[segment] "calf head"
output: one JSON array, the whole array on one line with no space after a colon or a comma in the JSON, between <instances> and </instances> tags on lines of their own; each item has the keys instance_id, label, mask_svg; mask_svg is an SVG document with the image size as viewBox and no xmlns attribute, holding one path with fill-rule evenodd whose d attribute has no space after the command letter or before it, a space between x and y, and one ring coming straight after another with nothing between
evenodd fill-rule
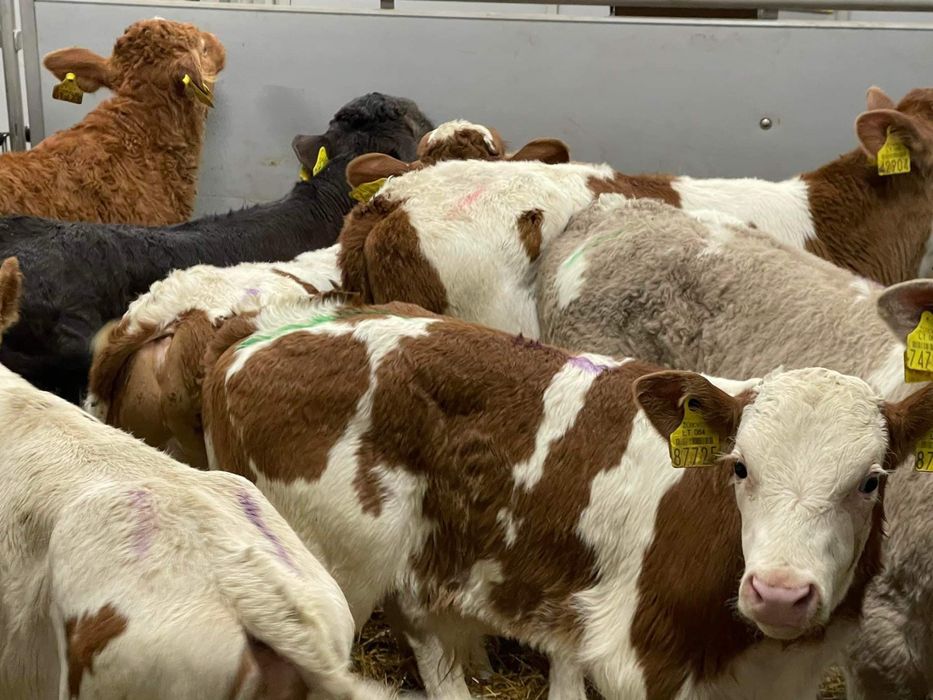
<instances>
[{"instance_id":1,"label":"calf head","mask_svg":"<svg viewBox=\"0 0 933 700\"><path fill-rule=\"evenodd\" d=\"M47 54L44 65L62 81L69 72L75 74L78 85L84 92L94 92L103 86L120 94L135 95L151 92L153 88L166 94L175 95L178 99L211 105L211 90L215 77L225 66L225 48L213 34L201 31L193 25L156 18L137 22L131 25L115 43L113 54L107 59L85 48L66 48Z\"/></svg>"},{"instance_id":2,"label":"calf head","mask_svg":"<svg viewBox=\"0 0 933 700\"><path fill-rule=\"evenodd\" d=\"M857 117L856 124L856 132L862 148L868 156L875 157L885 142L889 132L896 136L910 150L912 166L927 174L933 169L933 88L922 88L911 90L897 105L879 88L873 86L867 93L868 110Z\"/></svg>"},{"instance_id":3,"label":"calf head","mask_svg":"<svg viewBox=\"0 0 933 700\"><path fill-rule=\"evenodd\" d=\"M346 104L335 114L325 134L296 136L292 143L297 158L308 171L312 171L316 165L319 151L323 147L330 156L338 155L350 158L369 152L385 153L397 158L414 159L421 136L433 128L431 123L413 100L373 92L357 98Z\"/></svg>"},{"instance_id":4,"label":"calf head","mask_svg":"<svg viewBox=\"0 0 933 700\"><path fill-rule=\"evenodd\" d=\"M538 161L550 164L570 162L569 148L561 140L550 138L534 139L512 154L507 153L504 141L495 129L461 120L453 120L443 124L423 136L417 148L417 160L407 161L381 153L370 153L354 159L347 167L347 180L352 187L383 178L394 177L447 160L487 160Z\"/></svg>"},{"instance_id":5,"label":"calf head","mask_svg":"<svg viewBox=\"0 0 933 700\"><path fill-rule=\"evenodd\" d=\"M201 427L201 382L203 375L202 359L217 329L202 310L190 310L161 332L148 326L131 331L127 319L105 328L95 339L94 355L89 375L89 393L84 406L87 411L99 419L134 435L152 446L168 452L177 459L197 468L207 468L207 459Z\"/></svg>"},{"instance_id":6,"label":"calf head","mask_svg":"<svg viewBox=\"0 0 933 700\"><path fill-rule=\"evenodd\" d=\"M726 452L718 468L733 472L733 487L740 518L744 569L737 587L738 611L769 637L792 640L826 625L841 603L852 595L860 597L868 578L880 568L883 477L911 455L916 441L933 427L933 389L926 388L898 403L885 403L862 380L823 369L807 369L775 373L761 381L755 391L732 397L698 374L671 371L647 375L635 384L636 397L652 424L665 439L680 424L687 400L723 438Z\"/></svg>"}]
</instances>

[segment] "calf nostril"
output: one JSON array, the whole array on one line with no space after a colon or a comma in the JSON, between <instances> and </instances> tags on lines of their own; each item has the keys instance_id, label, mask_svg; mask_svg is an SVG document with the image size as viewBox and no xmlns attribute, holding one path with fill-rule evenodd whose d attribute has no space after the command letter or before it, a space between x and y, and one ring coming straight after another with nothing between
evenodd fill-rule
<instances>
[{"instance_id":1,"label":"calf nostril","mask_svg":"<svg viewBox=\"0 0 933 700\"><path fill-rule=\"evenodd\" d=\"M751 576L751 589L754 594L755 603L764 602L770 604L798 607L808 606L815 595L815 590L812 584L806 584L799 586L774 586L763 581L756 576Z\"/></svg>"},{"instance_id":2,"label":"calf nostril","mask_svg":"<svg viewBox=\"0 0 933 700\"><path fill-rule=\"evenodd\" d=\"M802 588L803 592L798 600L793 603L795 607L808 607L815 596L815 589L811 583L801 588Z\"/></svg>"}]
</instances>

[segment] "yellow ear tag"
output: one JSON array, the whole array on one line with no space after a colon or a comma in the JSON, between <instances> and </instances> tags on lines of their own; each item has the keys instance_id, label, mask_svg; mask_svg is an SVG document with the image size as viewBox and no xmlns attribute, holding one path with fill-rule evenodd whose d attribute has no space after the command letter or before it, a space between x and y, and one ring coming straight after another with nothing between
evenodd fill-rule
<instances>
[{"instance_id":1,"label":"yellow ear tag","mask_svg":"<svg viewBox=\"0 0 933 700\"><path fill-rule=\"evenodd\" d=\"M385 183L387 178L379 178L377 180L361 184L355 188L349 193L350 197L360 202L368 202L379 190Z\"/></svg>"},{"instance_id":2,"label":"yellow ear tag","mask_svg":"<svg viewBox=\"0 0 933 700\"><path fill-rule=\"evenodd\" d=\"M910 383L933 381L933 314L929 311L923 311L920 320L915 328L907 336L904 356L905 382Z\"/></svg>"},{"instance_id":3,"label":"yellow ear tag","mask_svg":"<svg viewBox=\"0 0 933 700\"><path fill-rule=\"evenodd\" d=\"M209 107L214 107L213 100L211 91L205 87L203 89L197 85L189 75L185 74L182 79L186 96L196 100Z\"/></svg>"},{"instance_id":4,"label":"yellow ear tag","mask_svg":"<svg viewBox=\"0 0 933 700\"><path fill-rule=\"evenodd\" d=\"M910 173L910 153L907 147L888 128L885 144L878 150L877 159L878 174L882 176Z\"/></svg>"},{"instance_id":5,"label":"yellow ear tag","mask_svg":"<svg viewBox=\"0 0 933 700\"><path fill-rule=\"evenodd\" d=\"M327 165L329 161L328 155L325 147L321 146L319 150L316 161L311 173L312 176L317 176Z\"/></svg>"},{"instance_id":6,"label":"yellow ear tag","mask_svg":"<svg viewBox=\"0 0 933 700\"><path fill-rule=\"evenodd\" d=\"M299 171L299 180L305 182L310 180L312 176L311 172L309 172L306 166L302 165Z\"/></svg>"},{"instance_id":7,"label":"yellow ear tag","mask_svg":"<svg viewBox=\"0 0 933 700\"><path fill-rule=\"evenodd\" d=\"M714 466L716 459L720 452L720 436L707 423L701 413L694 409L695 400L688 397L684 404L684 418L680 425L671 433L669 448L672 466L677 468Z\"/></svg>"},{"instance_id":8,"label":"yellow ear tag","mask_svg":"<svg viewBox=\"0 0 933 700\"><path fill-rule=\"evenodd\" d=\"M83 102L83 92L77 83L75 73L68 72L63 81L53 87L52 94L53 99L79 104Z\"/></svg>"},{"instance_id":9,"label":"yellow ear tag","mask_svg":"<svg viewBox=\"0 0 933 700\"><path fill-rule=\"evenodd\" d=\"M933 430L930 430L917 442L915 450L915 469L916 471L933 473Z\"/></svg>"}]
</instances>

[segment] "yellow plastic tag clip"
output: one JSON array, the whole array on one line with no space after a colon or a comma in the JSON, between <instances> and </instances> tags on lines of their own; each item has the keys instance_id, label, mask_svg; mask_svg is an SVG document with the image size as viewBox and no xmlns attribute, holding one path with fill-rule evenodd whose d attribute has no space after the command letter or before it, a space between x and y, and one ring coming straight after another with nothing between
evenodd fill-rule
<instances>
[{"instance_id":1,"label":"yellow plastic tag clip","mask_svg":"<svg viewBox=\"0 0 933 700\"><path fill-rule=\"evenodd\" d=\"M929 311L923 311L920 320L915 328L907 336L904 356L905 382L910 383L933 381L933 314Z\"/></svg>"},{"instance_id":2,"label":"yellow plastic tag clip","mask_svg":"<svg viewBox=\"0 0 933 700\"><path fill-rule=\"evenodd\" d=\"M676 468L713 466L720 452L720 435L709 426L700 412L695 408L696 404L695 400L688 397L684 404L684 418L680 425L671 433L669 448L672 466Z\"/></svg>"},{"instance_id":3,"label":"yellow plastic tag clip","mask_svg":"<svg viewBox=\"0 0 933 700\"><path fill-rule=\"evenodd\" d=\"M52 94L53 99L79 104L83 102L83 92L77 83L75 74L68 71L63 81L53 87Z\"/></svg>"},{"instance_id":4,"label":"yellow plastic tag clip","mask_svg":"<svg viewBox=\"0 0 933 700\"><path fill-rule=\"evenodd\" d=\"M907 147L891 131L889 126L887 133L886 141L877 154L877 167L879 176L886 176L906 173L910 173L910 153Z\"/></svg>"},{"instance_id":5,"label":"yellow plastic tag clip","mask_svg":"<svg viewBox=\"0 0 933 700\"><path fill-rule=\"evenodd\" d=\"M316 161L311 173L312 176L316 176L328 165L329 159L325 146L321 146L318 152Z\"/></svg>"},{"instance_id":6,"label":"yellow plastic tag clip","mask_svg":"<svg viewBox=\"0 0 933 700\"><path fill-rule=\"evenodd\" d=\"M306 166L302 165L299 171L299 180L304 181L309 181L312 177L316 176L327 166L329 159L326 148L322 146L319 150L315 164L310 172Z\"/></svg>"},{"instance_id":7,"label":"yellow plastic tag clip","mask_svg":"<svg viewBox=\"0 0 933 700\"><path fill-rule=\"evenodd\" d=\"M212 92L207 88L202 88L198 86L188 74L185 74L182 79L186 95L191 99L195 99L210 108L214 107Z\"/></svg>"},{"instance_id":8,"label":"yellow plastic tag clip","mask_svg":"<svg viewBox=\"0 0 933 700\"><path fill-rule=\"evenodd\" d=\"M916 449L915 471L933 473L933 429L924 435L917 443Z\"/></svg>"},{"instance_id":9,"label":"yellow plastic tag clip","mask_svg":"<svg viewBox=\"0 0 933 700\"><path fill-rule=\"evenodd\" d=\"M360 184L349 193L350 197L360 202L368 202L386 182L387 178L380 178L376 180Z\"/></svg>"}]
</instances>

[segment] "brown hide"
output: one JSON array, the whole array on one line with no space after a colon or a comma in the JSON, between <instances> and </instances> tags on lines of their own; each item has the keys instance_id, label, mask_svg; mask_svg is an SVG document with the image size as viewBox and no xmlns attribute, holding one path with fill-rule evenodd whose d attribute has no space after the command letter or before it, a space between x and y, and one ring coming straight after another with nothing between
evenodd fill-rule
<instances>
[{"instance_id":1,"label":"brown hide","mask_svg":"<svg viewBox=\"0 0 933 700\"><path fill-rule=\"evenodd\" d=\"M83 89L92 90L105 85L117 94L99 105L77 125L51 135L31 151L0 154L0 214L24 214L65 220L146 225L165 225L187 220L192 214L207 108L181 91L178 80L184 72L208 86L226 61L223 47L217 39L191 25L164 20L145 20L131 25L115 44L113 55L108 60L84 49L66 49L48 55L46 65L60 79L68 72L75 72Z\"/></svg>"}]
</instances>

